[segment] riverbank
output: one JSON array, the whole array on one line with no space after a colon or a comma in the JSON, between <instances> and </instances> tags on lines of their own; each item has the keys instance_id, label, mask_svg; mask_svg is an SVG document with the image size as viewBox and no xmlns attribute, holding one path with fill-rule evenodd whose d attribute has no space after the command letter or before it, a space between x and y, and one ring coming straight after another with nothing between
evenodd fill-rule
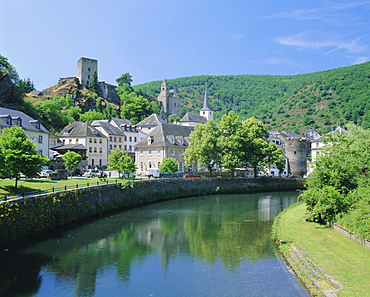
<instances>
[{"instance_id":1,"label":"riverbank","mask_svg":"<svg viewBox=\"0 0 370 297\"><path fill-rule=\"evenodd\" d=\"M354 296L359 297L370 296L369 286L370 272L370 250L327 226L305 221L304 216L306 211L304 203L292 207L282 212L276 220L274 224L274 237L280 243L279 248L286 259L290 259L290 265L296 272L312 293L316 292L322 296L341 296L350 297ZM309 268L303 268L305 262ZM321 287L321 292L317 288L317 286Z\"/></svg>"}]
</instances>

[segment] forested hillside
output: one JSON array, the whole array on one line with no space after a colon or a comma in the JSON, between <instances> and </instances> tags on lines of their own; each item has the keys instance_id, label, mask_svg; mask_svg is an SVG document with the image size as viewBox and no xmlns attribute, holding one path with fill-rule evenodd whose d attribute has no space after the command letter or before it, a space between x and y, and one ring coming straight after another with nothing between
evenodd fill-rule
<instances>
[{"instance_id":1,"label":"forested hillside","mask_svg":"<svg viewBox=\"0 0 370 297\"><path fill-rule=\"evenodd\" d=\"M181 97L181 116L188 111L198 113L203 103L205 84L208 85L210 108L214 111L216 120L231 110L235 111L241 118L246 119L253 116L261 120L271 129L282 129L300 133L308 128L313 128L322 133L328 132L332 126L343 125L350 123L357 123L366 128L370 128L370 66L370 62L362 64L320 72L288 76L254 75L200 76L187 77L167 80L168 84ZM154 96L158 96L162 81L155 81L134 86L135 90Z\"/></svg>"}]
</instances>

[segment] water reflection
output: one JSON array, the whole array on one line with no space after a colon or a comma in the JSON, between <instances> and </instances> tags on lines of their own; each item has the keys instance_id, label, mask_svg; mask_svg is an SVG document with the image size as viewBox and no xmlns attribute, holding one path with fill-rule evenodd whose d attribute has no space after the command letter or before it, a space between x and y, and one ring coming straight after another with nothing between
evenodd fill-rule
<instances>
[{"instance_id":1,"label":"water reflection","mask_svg":"<svg viewBox=\"0 0 370 297\"><path fill-rule=\"evenodd\" d=\"M285 269L280 260L276 258L271 241L271 221L278 212L296 201L297 193L287 192L285 193L236 195L223 195L199 197L165 202L127 211L89 223L59 235L59 237L43 241L22 251L10 252L12 265L20 268L13 272L0 270L1 283L0 296L83 296L119 296L124 293L129 296L195 296L218 296L230 292L232 297L248 290L248 296L253 296L252 291L256 290L255 296L261 296L261 279L270 275L270 286L264 290L263 296L278 296L283 281L287 287L283 289L285 297L287 291L292 290L292 296L308 296ZM2 267L8 267L7 263L0 263ZM22 286L26 278L28 286ZM285 279L281 279L284 270Z\"/></svg>"}]
</instances>

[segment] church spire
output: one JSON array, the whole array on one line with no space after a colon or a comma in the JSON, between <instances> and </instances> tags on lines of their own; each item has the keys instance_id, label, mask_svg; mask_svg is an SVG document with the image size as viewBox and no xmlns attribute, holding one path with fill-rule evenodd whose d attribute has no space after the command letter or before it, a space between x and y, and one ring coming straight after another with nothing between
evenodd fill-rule
<instances>
[{"instance_id":1,"label":"church spire","mask_svg":"<svg viewBox=\"0 0 370 297\"><path fill-rule=\"evenodd\" d=\"M205 86L205 90L204 101L203 107L200 111L200 115L204 117L208 120L212 120L213 118L213 111L209 108L209 104L208 95L207 86Z\"/></svg>"}]
</instances>

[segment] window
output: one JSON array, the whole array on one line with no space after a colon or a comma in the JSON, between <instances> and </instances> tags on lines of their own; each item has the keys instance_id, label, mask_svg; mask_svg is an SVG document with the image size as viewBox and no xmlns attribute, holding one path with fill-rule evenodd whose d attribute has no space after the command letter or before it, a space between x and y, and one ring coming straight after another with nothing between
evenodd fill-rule
<instances>
[{"instance_id":1,"label":"window","mask_svg":"<svg viewBox=\"0 0 370 297\"><path fill-rule=\"evenodd\" d=\"M132 146L130 144L129 149L129 151L132 151Z\"/></svg>"},{"instance_id":2,"label":"window","mask_svg":"<svg viewBox=\"0 0 370 297\"><path fill-rule=\"evenodd\" d=\"M90 72L90 68L88 68L89 73Z\"/></svg>"},{"instance_id":3,"label":"window","mask_svg":"<svg viewBox=\"0 0 370 297\"><path fill-rule=\"evenodd\" d=\"M140 169L142 172L144 168L143 167L143 162L141 162L140 165Z\"/></svg>"},{"instance_id":4,"label":"window","mask_svg":"<svg viewBox=\"0 0 370 297\"><path fill-rule=\"evenodd\" d=\"M149 160L148 164L148 168L152 168L152 164Z\"/></svg>"},{"instance_id":5,"label":"window","mask_svg":"<svg viewBox=\"0 0 370 297\"><path fill-rule=\"evenodd\" d=\"M161 163L159 161L158 163L158 167L156 168L159 168Z\"/></svg>"},{"instance_id":6,"label":"window","mask_svg":"<svg viewBox=\"0 0 370 297\"><path fill-rule=\"evenodd\" d=\"M157 155L160 155L161 151L159 148L157 151Z\"/></svg>"},{"instance_id":7,"label":"window","mask_svg":"<svg viewBox=\"0 0 370 297\"><path fill-rule=\"evenodd\" d=\"M89 143L92 143L92 138L89 138Z\"/></svg>"},{"instance_id":8,"label":"window","mask_svg":"<svg viewBox=\"0 0 370 297\"><path fill-rule=\"evenodd\" d=\"M124 145L124 149L126 152L127 148L127 145Z\"/></svg>"},{"instance_id":9,"label":"window","mask_svg":"<svg viewBox=\"0 0 370 297\"><path fill-rule=\"evenodd\" d=\"M99 153L102 153L102 148L100 146L99 151Z\"/></svg>"},{"instance_id":10,"label":"window","mask_svg":"<svg viewBox=\"0 0 370 297\"><path fill-rule=\"evenodd\" d=\"M90 79L90 75L88 75L88 79Z\"/></svg>"},{"instance_id":11,"label":"window","mask_svg":"<svg viewBox=\"0 0 370 297\"><path fill-rule=\"evenodd\" d=\"M69 139L69 143L72 143L72 139Z\"/></svg>"},{"instance_id":12,"label":"window","mask_svg":"<svg viewBox=\"0 0 370 297\"><path fill-rule=\"evenodd\" d=\"M76 137L76 143L80 142L79 141L78 137L77 139Z\"/></svg>"},{"instance_id":13,"label":"window","mask_svg":"<svg viewBox=\"0 0 370 297\"><path fill-rule=\"evenodd\" d=\"M118 141L117 140L116 136L115 138L114 136L114 142Z\"/></svg>"},{"instance_id":14,"label":"window","mask_svg":"<svg viewBox=\"0 0 370 297\"><path fill-rule=\"evenodd\" d=\"M42 155L42 150L38 150L38 154L41 155Z\"/></svg>"},{"instance_id":15,"label":"window","mask_svg":"<svg viewBox=\"0 0 370 297\"><path fill-rule=\"evenodd\" d=\"M129 142L132 142L132 137L130 135L129 140Z\"/></svg>"},{"instance_id":16,"label":"window","mask_svg":"<svg viewBox=\"0 0 370 297\"><path fill-rule=\"evenodd\" d=\"M140 150L140 156L143 156L143 150Z\"/></svg>"},{"instance_id":17,"label":"window","mask_svg":"<svg viewBox=\"0 0 370 297\"><path fill-rule=\"evenodd\" d=\"M181 157L183 154L183 150L181 148L180 153Z\"/></svg>"},{"instance_id":18,"label":"window","mask_svg":"<svg viewBox=\"0 0 370 297\"><path fill-rule=\"evenodd\" d=\"M89 152L92 153L92 147L89 147Z\"/></svg>"},{"instance_id":19,"label":"window","mask_svg":"<svg viewBox=\"0 0 370 297\"><path fill-rule=\"evenodd\" d=\"M113 148L111 143L109 147L111 151Z\"/></svg>"},{"instance_id":20,"label":"window","mask_svg":"<svg viewBox=\"0 0 370 297\"><path fill-rule=\"evenodd\" d=\"M38 137L38 143L43 143L43 137L44 136L40 135Z\"/></svg>"},{"instance_id":21,"label":"window","mask_svg":"<svg viewBox=\"0 0 370 297\"><path fill-rule=\"evenodd\" d=\"M114 145L114 148L116 148L116 145Z\"/></svg>"},{"instance_id":22,"label":"window","mask_svg":"<svg viewBox=\"0 0 370 297\"><path fill-rule=\"evenodd\" d=\"M127 136L124 136L124 141L127 141Z\"/></svg>"},{"instance_id":23,"label":"window","mask_svg":"<svg viewBox=\"0 0 370 297\"><path fill-rule=\"evenodd\" d=\"M97 139L95 137L94 139L94 143L97 143Z\"/></svg>"},{"instance_id":24,"label":"window","mask_svg":"<svg viewBox=\"0 0 370 297\"><path fill-rule=\"evenodd\" d=\"M118 145L119 149L121 149L121 145Z\"/></svg>"},{"instance_id":25,"label":"window","mask_svg":"<svg viewBox=\"0 0 370 297\"><path fill-rule=\"evenodd\" d=\"M97 148L95 146L94 148L94 153L98 152L97 151Z\"/></svg>"},{"instance_id":26,"label":"window","mask_svg":"<svg viewBox=\"0 0 370 297\"><path fill-rule=\"evenodd\" d=\"M183 163L181 162L179 162L179 171L183 171Z\"/></svg>"},{"instance_id":27,"label":"window","mask_svg":"<svg viewBox=\"0 0 370 297\"><path fill-rule=\"evenodd\" d=\"M112 137L110 135L109 140L110 141L112 141Z\"/></svg>"},{"instance_id":28,"label":"window","mask_svg":"<svg viewBox=\"0 0 370 297\"><path fill-rule=\"evenodd\" d=\"M119 136L118 141L121 142L121 137L120 138Z\"/></svg>"},{"instance_id":29,"label":"window","mask_svg":"<svg viewBox=\"0 0 370 297\"><path fill-rule=\"evenodd\" d=\"M137 137L134 137L134 142L137 142Z\"/></svg>"},{"instance_id":30,"label":"window","mask_svg":"<svg viewBox=\"0 0 370 297\"><path fill-rule=\"evenodd\" d=\"M171 155L175 155L175 150L173 149L171 149Z\"/></svg>"},{"instance_id":31,"label":"window","mask_svg":"<svg viewBox=\"0 0 370 297\"><path fill-rule=\"evenodd\" d=\"M99 143L102 143L102 139L99 139Z\"/></svg>"},{"instance_id":32,"label":"window","mask_svg":"<svg viewBox=\"0 0 370 297\"><path fill-rule=\"evenodd\" d=\"M152 154L151 150L148 150L148 155L151 155Z\"/></svg>"}]
</instances>

